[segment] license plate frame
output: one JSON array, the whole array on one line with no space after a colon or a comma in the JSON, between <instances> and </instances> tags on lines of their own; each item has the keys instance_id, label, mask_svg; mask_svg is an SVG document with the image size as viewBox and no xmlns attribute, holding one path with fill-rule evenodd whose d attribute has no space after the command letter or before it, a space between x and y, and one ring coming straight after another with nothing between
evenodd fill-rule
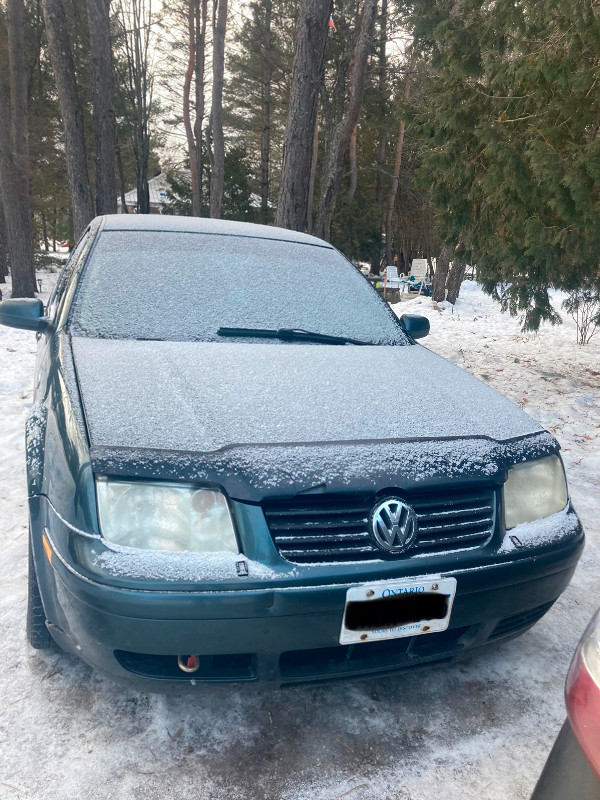
<instances>
[{"instance_id":1,"label":"license plate frame","mask_svg":"<svg viewBox=\"0 0 600 800\"><path fill-rule=\"evenodd\" d=\"M353 644L420 635L444 631L448 628L456 593L457 581L452 577L443 578L439 575L428 575L417 578L381 581L353 586L347 590L339 640L340 644ZM373 622L372 627L361 625L361 620L369 615L369 605L374 603L371 614L390 619L394 615L414 616L414 612L422 608L425 614L422 618L380 627L375 627L377 623ZM445 614L427 619L426 614L435 611L438 615L445 601Z\"/></svg>"}]
</instances>

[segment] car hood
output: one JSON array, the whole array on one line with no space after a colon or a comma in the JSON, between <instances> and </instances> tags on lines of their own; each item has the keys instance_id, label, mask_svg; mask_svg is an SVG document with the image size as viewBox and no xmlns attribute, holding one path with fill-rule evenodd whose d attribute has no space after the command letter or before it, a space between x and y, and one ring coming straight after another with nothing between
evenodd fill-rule
<instances>
[{"instance_id":1,"label":"car hood","mask_svg":"<svg viewBox=\"0 0 600 800\"><path fill-rule=\"evenodd\" d=\"M241 471L252 462L259 464L265 476L288 472L300 447L303 461L323 471L329 459L330 478L347 468L353 458L353 468L364 475L379 469L385 460L385 448L420 444L423 451L433 455L440 448L456 453L460 448L448 440L487 439L487 447L541 433L540 425L497 392L422 346L339 346L300 344L166 342L72 338L77 375L93 453L153 452L160 454L185 453L195 464L220 461L223 472ZM332 454L342 446L344 459ZM468 449L472 456L477 446L472 441Z\"/></svg>"}]
</instances>

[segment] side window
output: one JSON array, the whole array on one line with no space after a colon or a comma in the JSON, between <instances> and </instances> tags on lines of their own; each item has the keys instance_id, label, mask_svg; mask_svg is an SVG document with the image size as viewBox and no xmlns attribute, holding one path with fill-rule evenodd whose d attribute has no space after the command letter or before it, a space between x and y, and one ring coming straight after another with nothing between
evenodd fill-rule
<instances>
[{"instance_id":1,"label":"side window","mask_svg":"<svg viewBox=\"0 0 600 800\"><path fill-rule=\"evenodd\" d=\"M89 226L76 246L68 260L58 280L54 291L49 301L46 314L52 319L57 319L59 310L61 306L72 278L85 258L91 246L94 236L91 231Z\"/></svg>"}]
</instances>

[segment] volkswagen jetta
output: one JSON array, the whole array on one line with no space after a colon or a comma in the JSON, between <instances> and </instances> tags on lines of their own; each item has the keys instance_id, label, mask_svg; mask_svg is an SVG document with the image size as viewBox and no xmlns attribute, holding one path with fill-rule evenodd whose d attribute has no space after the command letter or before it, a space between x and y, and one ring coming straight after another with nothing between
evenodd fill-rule
<instances>
[{"instance_id":1,"label":"volkswagen jetta","mask_svg":"<svg viewBox=\"0 0 600 800\"><path fill-rule=\"evenodd\" d=\"M522 633L544 615L569 582L583 546L583 531L570 503L558 442L532 419L486 385L415 342L430 330L426 318L406 315L398 319L361 274L332 246L311 236L272 227L188 218L122 215L94 219L72 254L45 310L39 300L9 300L0 304L1 323L38 331L35 406L27 425L27 467L30 517L29 640L38 649L54 642L110 675L148 688L231 681L263 681L278 685L385 672L445 661Z\"/></svg>"}]
</instances>

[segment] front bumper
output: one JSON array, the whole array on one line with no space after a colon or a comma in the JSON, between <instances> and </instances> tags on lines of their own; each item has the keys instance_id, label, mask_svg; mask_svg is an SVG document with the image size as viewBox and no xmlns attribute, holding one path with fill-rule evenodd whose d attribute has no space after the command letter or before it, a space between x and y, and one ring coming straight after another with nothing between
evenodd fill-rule
<instances>
[{"instance_id":1,"label":"front bumper","mask_svg":"<svg viewBox=\"0 0 600 800\"><path fill-rule=\"evenodd\" d=\"M61 532L49 528L60 524L49 511L47 502L40 498L32 503L32 541L40 588L51 632L60 645L117 680L153 691L219 682L261 682L278 686L409 669L427 663L455 660L476 648L520 634L538 620L566 588L583 548L583 532L577 520L568 534L546 546L499 554L482 553L467 560L433 558L344 567L327 579L323 569L314 572L312 585L310 569L287 570L266 580L222 589L217 583L185 590L171 590L165 583L145 589L103 584L74 570L54 542ZM338 643L347 587L384 578L408 578L412 575L439 574L457 579L457 592L447 632L343 646ZM177 655L200 654L200 669L189 676L177 668ZM41 547L42 531L55 551L50 564Z\"/></svg>"}]
</instances>

